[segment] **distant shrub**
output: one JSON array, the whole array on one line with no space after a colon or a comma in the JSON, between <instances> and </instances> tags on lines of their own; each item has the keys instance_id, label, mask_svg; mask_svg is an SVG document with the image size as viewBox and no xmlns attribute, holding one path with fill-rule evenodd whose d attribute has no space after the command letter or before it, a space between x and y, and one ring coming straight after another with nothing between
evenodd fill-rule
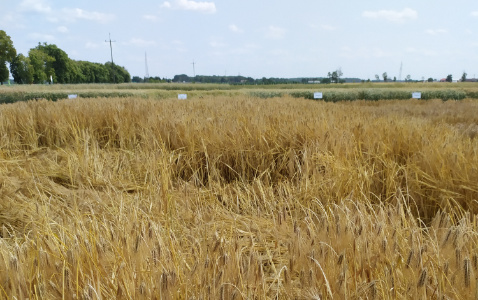
<instances>
[{"instance_id":1,"label":"distant shrub","mask_svg":"<svg viewBox=\"0 0 478 300\"><path fill-rule=\"evenodd\" d=\"M412 98L412 92L404 90L376 89L354 89L352 90L329 90L323 93L323 100L329 102L364 100L371 101L386 100L407 100ZM458 90L429 90L427 91L423 91L421 99L425 100L434 99L442 99L443 101L452 100L461 100L467 97L472 98L478 98L478 92L466 92ZM289 94L295 98L314 99L314 93L307 91L296 91Z\"/></svg>"},{"instance_id":2,"label":"distant shrub","mask_svg":"<svg viewBox=\"0 0 478 300\"><path fill-rule=\"evenodd\" d=\"M314 94L313 92L305 91L297 91L289 93L289 95L295 98L313 99L314 99Z\"/></svg>"},{"instance_id":3,"label":"distant shrub","mask_svg":"<svg viewBox=\"0 0 478 300\"><path fill-rule=\"evenodd\" d=\"M282 92L270 91L253 91L255 92L251 92L248 94L252 97L260 98L264 99L278 97L282 97L283 95L283 93Z\"/></svg>"},{"instance_id":4,"label":"distant shrub","mask_svg":"<svg viewBox=\"0 0 478 300\"><path fill-rule=\"evenodd\" d=\"M0 93L0 104L12 103L20 101L25 101L43 99L54 101L65 99L67 99L69 94L73 94L73 92L69 93L63 92L16 92L12 93ZM84 92L76 93L80 98L121 98L134 96L136 94L125 92L109 92L93 91Z\"/></svg>"},{"instance_id":5,"label":"distant shrub","mask_svg":"<svg viewBox=\"0 0 478 300\"><path fill-rule=\"evenodd\" d=\"M444 101L451 100L461 100L467 97L467 96L466 92L462 91L454 90L438 90L436 91L426 91L422 92L422 98L423 100L436 99L440 99Z\"/></svg>"}]
</instances>

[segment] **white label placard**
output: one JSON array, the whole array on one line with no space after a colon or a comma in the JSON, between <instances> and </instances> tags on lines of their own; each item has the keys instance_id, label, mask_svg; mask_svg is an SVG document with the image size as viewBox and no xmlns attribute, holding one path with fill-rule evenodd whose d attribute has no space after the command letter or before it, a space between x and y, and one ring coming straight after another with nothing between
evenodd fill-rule
<instances>
[{"instance_id":1,"label":"white label placard","mask_svg":"<svg viewBox=\"0 0 478 300\"><path fill-rule=\"evenodd\" d=\"M178 99L181 100L186 100L187 98L187 94L178 94Z\"/></svg>"},{"instance_id":2,"label":"white label placard","mask_svg":"<svg viewBox=\"0 0 478 300\"><path fill-rule=\"evenodd\" d=\"M413 92L412 94L412 98L415 99L421 99L421 92Z\"/></svg>"},{"instance_id":3,"label":"white label placard","mask_svg":"<svg viewBox=\"0 0 478 300\"><path fill-rule=\"evenodd\" d=\"M79 96L76 94L69 94L68 97L68 99L75 99Z\"/></svg>"},{"instance_id":4,"label":"white label placard","mask_svg":"<svg viewBox=\"0 0 478 300\"><path fill-rule=\"evenodd\" d=\"M323 93L321 92L314 92L314 99L322 99L323 97Z\"/></svg>"}]
</instances>

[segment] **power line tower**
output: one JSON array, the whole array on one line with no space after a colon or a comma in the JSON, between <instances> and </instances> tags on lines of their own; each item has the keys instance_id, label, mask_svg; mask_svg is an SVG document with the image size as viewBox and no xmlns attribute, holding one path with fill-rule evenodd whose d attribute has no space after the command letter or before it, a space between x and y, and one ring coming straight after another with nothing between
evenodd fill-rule
<instances>
[{"instance_id":1,"label":"power line tower","mask_svg":"<svg viewBox=\"0 0 478 300\"><path fill-rule=\"evenodd\" d=\"M113 82L116 83L115 74L114 63L113 59L112 44L113 42L117 42L116 41L112 41L111 39L111 35L109 32L109 40L105 40L106 43L109 43L110 47L111 59L112 64L113 78Z\"/></svg>"},{"instance_id":2,"label":"power line tower","mask_svg":"<svg viewBox=\"0 0 478 300\"><path fill-rule=\"evenodd\" d=\"M148 64L147 61L147 54L145 51L145 76L144 81L147 82L149 78Z\"/></svg>"},{"instance_id":3,"label":"power line tower","mask_svg":"<svg viewBox=\"0 0 478 300\"><path fill-rule=\"evenodd\" d=\"M195 74L195 66L196 62L195 64L194 59L192 63L193 67L193 77L197 76Z\"/></svg>"},{"instance_id":4,"label":"power line tower","mask_svg":"<svg viewBox=\"0 0 478 300\"><path fill-rule=\"evenodd\" d=\"M401 81L402 71L403 63L401 62L399 74L399 83Z\"/></svg>"}]
</instances>

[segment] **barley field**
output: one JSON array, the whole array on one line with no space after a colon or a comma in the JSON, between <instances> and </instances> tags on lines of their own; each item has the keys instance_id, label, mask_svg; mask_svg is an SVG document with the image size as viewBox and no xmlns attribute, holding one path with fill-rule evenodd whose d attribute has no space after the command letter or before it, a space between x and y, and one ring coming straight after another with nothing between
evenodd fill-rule
<instances>
[{"instance_id":1,"label":"barley field","mask_svg":"<svg viewBox=\"0 0 478 300\"><path fill-rule=\"evenodd\" d=\"M191 83L153 83L141 84L135 83L111 85L105 84L23 85L1 86L0 91L0 104L23 101L45 99L54 101L67 99L69 94L75 94L82 98L119 98L168 99L177 98L178 93L187 93L189 99L200 99L206 97L249 97L266 99L277 97L288 97L314 99L314 92L323 92L323 101L330 102L365 100L375 101L382 100L409 100L414 92L421 92L423 100L440 99L444 101L470 99L478 99L478 85L466 82L456 83L405 83L401 82L391 83L351 83L338 85L334 84L292 84L258 85L201 84Z\"/></svg>"},{"instance_id":2,"label":"barley field","mask_svg":"<svg viewBox=\"0 0 478 300\"><path fill-rule=\"evenodd\" d=\"M0 105L0 299L403 299L478 299L478 102L467 98L461 101L409 100L326 102L284 96L265 99L246 94L214 95L205 93L203 97L185 101L137 96L50 101L39 100Z\"/></svg>"}]
</instances>

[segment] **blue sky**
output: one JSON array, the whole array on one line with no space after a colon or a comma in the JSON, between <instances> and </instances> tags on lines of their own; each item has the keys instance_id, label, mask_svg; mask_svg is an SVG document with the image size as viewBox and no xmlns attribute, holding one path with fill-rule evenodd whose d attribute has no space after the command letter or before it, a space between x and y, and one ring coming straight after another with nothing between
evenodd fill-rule
<instances>
[{"instance_id":1,"label":"blue sky","mask_svg":"<svg viewBox=\"0 0 478 300\"><path fill-rule=\"evenodd\" d=\"M110 60L109 44L105 42L112 33L114 62L125 67L131 74L143 77L145 73L145 54L147 52L149 75L171 78L177 74L193 75L193 59L197 75L239 75L255 77L320 77L340 67L345 77L373 78L387 71L389 77L399 77L400 65L403 61L402 80L407 74L416 79L433 77L439 79L451 74L457 80L465 70L470 78L478 75L478 0L432 1L388 1L368 0L364 1L272 0L226 0L204 1L181 0L137 1L85 0L75 1L45 0L24 0L10 1L0 0L0 28L9 34L18 52L25 54L40 42L54 43L73 59L104 63Z\"/></svg>"}]
</instances>

